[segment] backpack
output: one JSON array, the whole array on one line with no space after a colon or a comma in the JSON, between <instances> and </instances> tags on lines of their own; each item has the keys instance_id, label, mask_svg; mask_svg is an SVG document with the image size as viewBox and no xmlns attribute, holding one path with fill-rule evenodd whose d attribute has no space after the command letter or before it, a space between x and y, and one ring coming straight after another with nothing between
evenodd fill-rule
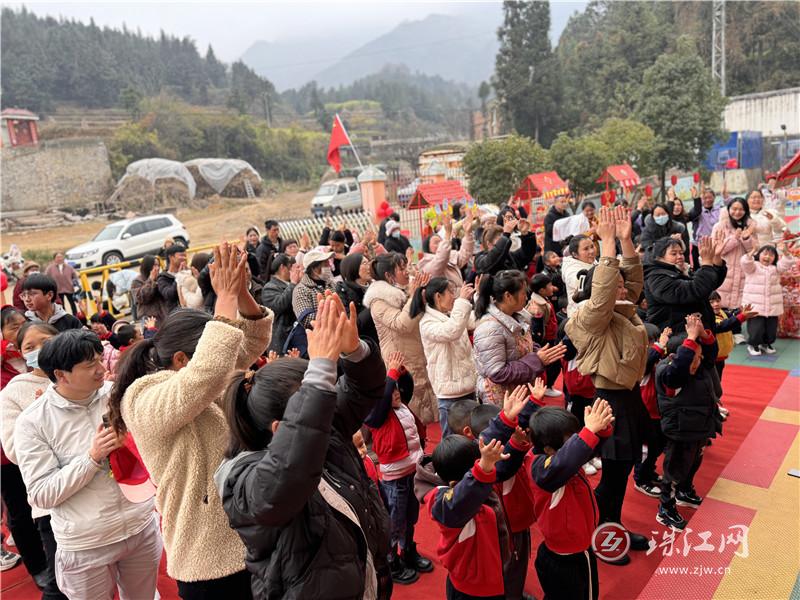
<instances>
[{"instance_id":1,"label":"backpack","mask_svg":"<svg viewBox=\"0 0 800 600\"><path fill-rule=\"evenodd\" d=\"M310 315L316 313L316 308L312 307L304 310L298 315L297 319L292 326L282 348L282 354L286 355L290 349L295 348L299 350L301 358L308 359L308 341L306 331L302 323Z\"/></svg>"}]
</instances>

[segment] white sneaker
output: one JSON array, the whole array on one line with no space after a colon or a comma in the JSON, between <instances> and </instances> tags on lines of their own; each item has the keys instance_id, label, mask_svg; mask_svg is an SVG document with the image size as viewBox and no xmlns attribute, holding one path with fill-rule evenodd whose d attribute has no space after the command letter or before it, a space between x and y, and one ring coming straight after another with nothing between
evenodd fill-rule
<instances>
[{"instance_id":1,"label":"white sneaker","mask_svg":"<svg viewBox=\"0 0 800 600\"><path fill-rule=\"evenodd\" d=\"M774 354L776 353L776 349L771 345L769 344L765 344L767 345L761 345L760 348L761 352L765 353L766 354Z\"/></svg>"},{"instance_id":2,"label":"white sneaker","mask_svg":"<svg viewBox=\"0 0 800 600\"><path fill-rule=\"evenodd\" d=\"M748 345L747 348L748 353L752 356L759 356L762 354L760 350L760 349L757 348L751 345Z\"/></svg>"},{"instance_id":3,"label":"white sneaker","mask_svg":"<svg viewBox=\"0 0 800 600\"><path fill-rule=\"evenodd\" d=\"M586 475L593 475L597 473L597 469L590 463L592 462L588 462L582 466L583 469Z\"/></svg>"},{"instance_id":4,"label":"white sneaker","mask_svg":"<svg viewBox=\"0 0 800 600\"><path fill-rule=\"evenodd\" d=\"M9 551L4 548L0 551L0 571L5 571L14 568L21 561L22 557L18 554Z\"/></svg>"},{"instance_id":5,"label":"white sneaker","mask_svg":"<svg viewBox=\"0 0 800 600\"><path fill-rule=\"evenodd\" d=\"M5 539L6 545L8 546L12 546L16 547L16 545L14 539L12 535L8 535Z\"/></svg>"},{"instance_id":6,"label":"white sneaker","mask_svg":"<svg viewBox=\"0 0 800 600\"><path fill-rule=\"evenodd\" d=\"M737 344L742 344L746 342L745 338L743 334L734 334L733 338L736 345Z\"/></svg>"},{"instance_id":7,"label":"white sneaker","mask_svg":"<svg viewBox=\"0 0 800 600\"><path fill-rule=\"evenodd\" d=\"M602 468L602 462L600 458L598 457L594 457L589 461L596 470L601 470Z\"/></svg>"},{"instance_id":8,"label":"white sneaker","mask_svg":"<svg viewBox=\"0 0 800 600\"><path fill-rule=\"evenodd\" d=\"M549 387L545 389L544 395L548 397L558 397L564 395L559 391Z\"/></svg>"}]
</instances>

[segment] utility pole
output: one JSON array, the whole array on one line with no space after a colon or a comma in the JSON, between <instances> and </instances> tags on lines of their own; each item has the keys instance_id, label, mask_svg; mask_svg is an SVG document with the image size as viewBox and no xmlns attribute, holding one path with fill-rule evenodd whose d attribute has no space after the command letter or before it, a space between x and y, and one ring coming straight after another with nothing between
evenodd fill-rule
<instances>
[{"instance_id":1,"label":"utility pole","mask_svg":"<svg viewBox=\"0 0 800 600\"><path fill-rule=\"evenodd\" d=\"M719 82L722 96L726 96L726 86L725 33L725 0L713 0L712 9L712 78Z\"/></svg>"}]
</instances>

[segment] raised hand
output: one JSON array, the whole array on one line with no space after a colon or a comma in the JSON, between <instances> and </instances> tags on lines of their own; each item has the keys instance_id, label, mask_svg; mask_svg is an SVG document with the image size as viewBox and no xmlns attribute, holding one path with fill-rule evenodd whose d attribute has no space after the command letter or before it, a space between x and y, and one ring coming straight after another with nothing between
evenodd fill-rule
<instances>
[{"instance_id":1,"label":"raised hand","mask_svg":"<svg viewBox=\"0 0 800 600\"><path fill-rule=\"evenodd\" d=\"M474 295L475 287L471 284L466 284L462 286L459 295L459 297L466 300L471 301Z\"/></svg>"},{"instance_id":2,"label":"raised hand","mask_svg":"<svg viewBox=\"0 0 800 600\"><path fill-rule=\"evenodd\" d=\"M156 260L150 272L149 276L150 280L154 282L156 281L159 274L160 269L160 265L158 261L159 260Z\"/></svg>"},{"instance_id":3,"label":"raised hand","mask_svg":"<svg viewBox=\"0 0 800 600\"><path fill-rule=\"evenodd\" d=\"M304 274L302 264L298 263L294 263L290 269L290 283L297 285L301 280Z\"/></svg>"},{"instance_id":4,"label":"raised hand","mask_svg":"<svg viewBox=\"0 0 800 600\"><path fill-rule=\"evenodd\" d=\"M538 401L541 401L545 394L546 389L546 385L543 379L538 376L532 386L529 382L527 385L528 388L532 397Z\"/></svg>"},{"instance_id":5,"label":"raised hand","mask_svg":"<svg viewBox=\"0 0 800 600\"><path fill-rule=\"evenodd\" d=\"M389 370L399 370L403 367L405 360L405 356L400 352L397 351L390 353L387 359L387 366Z\"/></svg>"},{"instance_id":6,"label":"raised hand","mask_svg":"<svg viewBox=\"0 0 800 600\"><path fill-rule=\"evenodd\" d=\"M286 356L292 358L300 358L300 353L299 349L295 348L291 348L287 353Z\"/></svg>"},{"instance_id":7,"label":"raised hand","mask_svg":"<svg viewBox=\"0 0 800 600\"><path fill-rule=\"evenodd\" d=\"M562 358L566 352L567 348L562 342L552 347L548 344L542 347L538 350L537 355L544 365L548 365Z\"/></svg>"},{"instance_id":8,"label":"raised hand","mask_svg":"<svg viewBox=\"0 0 800 600\"><path fill-rule=\"evenodd\" d=\"M595 434L606 429L614 420L612 409L608 403L603 399L597 398L592 406L585 407L584 417L585 427Z\"/></svg>"},{"instance_id":9,"label":"raised hand","mask_svg":"<svg viewBox=\"0 0 800 600\"><path fill-rule=\"evenodd\" d=\"M524 446L530 442L527 432L518 425L511 437L511 440L515 442L517 446Z\"/></svg>"},{"instance_id":10,"label":"raised hand","mask_svg":"<svg viewBox=\"0 0 800 600\"><path fill-rule=\"evenodd\" d=\"M245 276L246 254L242 253L238 258L236 251L226 241L214 248L214 262L209 265L209 269L212 287L217 296L215 307L215 315L232 320L236 319L243 284L246 286Z\"/></svg>"},{"instance_id":11,"label":"raised hand","mask_svg":"<svg viewBox=\"0 0 800 600\"><path fill-rule=\"evenodd\" d=\"M670 327L666 327L661 333L659 339L659 345L665 348L672 334L672 330Z\"/></svg>"},{"instance_id":12,"label":"raised hand","mask_svg":"<svg viewBox=\"0 0 800 600\"><path fill-rule=\"evenodd\" d=\"M604 243L604 248L607 243L614 247L616 235L616 223L613 209L604 206L600 208L598 222L596 229L596 232L600 240Z\"/></svg>"},{"instance_id":13,"label":"raised hand","mask_svg":"<svg viewBox=\"0 0 800 600\"><path fill-rule=\"evenodd\" d=\"M505 213L504 220L503 229L505 233L512 233L515 229L517 227L518 221L511 213Z\"/></svg>"},{"instance_id":14,"label":"raised hand","mask_svg":"<svg viewBox=\"0 0 800 600\"><path fill-rule=\"evenodd\" d=\"M517 417L528 401L528 391L526 387L527 386L519 385L511 392L506 391L504 395L503 407L503 411L507 417L513 420Z\"/></svg>"},{"instance_id":15,"label":"raised hand","mask_svg":"<svg viewBox=\"0 0 800 600\"><path fill-rule=\"evenodd\" d=\"M424 271L420 271L417 275L410 283L409 291L409 295L413 294L418 288L426 286L429 282L431 278L430 274Z\"/></svg>"},{"instance_id":16,"label":"raised hand","mask_svg":"<svg viewBox=\"0 0 800 600\"><path fill-rule=\"evenodd\" d=\"M266 364L269 364L275 361L279 358L279 356L277 352L273 350L270 350L267 355L266 358Z\"/></svg>"},{"instance_id":17,"label":"raised hand","mask_svg":"<svg viewBox=\"0 0 800 600\"><path fill-rule=\"evenodd\" d=\"M711 237L707 236L704 236L699 239L698 248L701 265L713 265L715 254L715 245L712 241Z\"/></svg>"},{"instance_id":18,"label":"raised hand","mask_svg":"<svg viewBox=\"0 0 800 600\"><path fill-rule=\"evenodd\" d=\"M313 329L307 331L308 343L308 354L310 359L321 358L336 362L339 357L345 325L347 321L346 314L337 312L332 298L323 298L319 303Z\"/></svg>"},{"instance_id":19,"label":"raised hand","mask_svg":"<svg viewBox=\"0 0 800 600\"><path fill-rule=\"evenodd\" d=\"M701 320L697 315L686 315L686 331L688 339L696 340L704 334L705 329Z\"/></svg>"},{"instance_id":20,"label":"raised hand","mask_svg":"<svg viewBox=\"0 0 800 600\"><path fill-rule=\"evenodd\" d=\"M445 232L447 240L452 237L453 224L451 215L446 212L442 216L442 222Z\"/></svg>"},{"instance_id":21,"label":"raised hand","mask_svg":"<svg viewBox=\"0 0 800 600\"><path fill-rule=\"evenodd\" d=\"M479 467L486 473L491 473L498 461L508 459L511 455L503 453L504 446L500 441L493 439L488 443L484 443L480 437L478 438L480 453Z\"/></svg>"},{"instance_id":22,"label":"raised hand","mask_svg":"<svg viewBox=\"0 0 800 600\"><path fill-rule=\"evenodd\" d=\"M522 219L518 221L518 227L520 235L525 235L530 232L531 225L530 221L526 219Z\"/></svg>"},{"instance_id":23,"label":"raised hand","mask_svg":"<svg viewBox=\"0 0 800 600\"><path fill-rule=\"evenodd\" d=\"M758 316L758 312L753 310L752 304L746 304L740 308L740 314L742 314L744 319L748 320L756 316Z\"/></svg>"},{"instance_id":24,"label":"raised hand","mask_svg":"<svg viewBox=\"0 0 800 600\"><path fill-rule=\"evenodd\" d=\"M632 231L631 210L623 206L618 206L614 208L615 228L615 236L621 240L626 240L631 238Z\"/></svg>"}]
</instances>

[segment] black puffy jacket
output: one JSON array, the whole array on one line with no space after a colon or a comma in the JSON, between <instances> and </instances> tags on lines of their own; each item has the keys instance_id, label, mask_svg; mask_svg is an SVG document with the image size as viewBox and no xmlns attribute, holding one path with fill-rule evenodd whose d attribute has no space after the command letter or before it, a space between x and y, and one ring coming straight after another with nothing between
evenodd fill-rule
<instances>
[{"instance_id":1,"label":"black puffy jacket","mask_svg":"<svg viewBox=\"0 0 800 600\"><path fill-rule=\"evenodd\" d=\"M510 234L505 233L497 239L496 244L488 250L482 251L474 257L474 269L477 274L488 273L494 275L502 270L515 269L520 270L525 273L538 248L534 234L530 232L520 236L521 245L518 250L511 252L511 241Z\"/></svg>"},{"instance_id":2,"label":"black puffy jacket","mask_svg":"<svg viewBox=\"0 0 800 600\"><path fill-rule=\"evenodd\" d=\"M676 353L665 359L656 367L656 387L658 407L661 417L660 423L664 435L669 439L686 442L700 441L714 437L721 432L721 422L717 402L721 396L722 390L714 364L717 352L717 342L707 345L701 344L703 352L703 359L695 374L691 375L689 369L695 353L685 341L678 349Z\"/></svg>"},{"instance_id":3,"label":"black puffy jacket","mask_svg":"<svg viewBox=\"0 0 800 600\"><path fill-rule=\"evenodd\" d=\"M385 386L386 370L377 345L366 339L371 354L359 362L339 361L344 374L337 383L335 391L325 391L304 383L288 402L283 419L268 447L262 451L242 453L222 464L215 476L230 523L246 544L246 566L252 574L252 589L255 599L301 599L362 600L365 588L365 572L369 553L375 566L379 580L389 581L387 558L389 547L388 516L377 489L366 473L352 437L374 405L382 397ZM331 492L346 502L359 520L358 524L328 503Z\"/></svg>"},{"instance_id":4,"label":"black puffy jacket","mask_svg":"<svg viewBox=\"0 0 800 600\"><path fill-rule=\"evenodd\" d=\"M691 275L687 275L675 266L665 262L656 260L644 266L645 292L647 303L647 321L657 326L661 330L669 325L676 334L684 329L686 315L700 312L705 327L715 331L715 317L708 298L725 280L727 270L726 266L702 266Z\"/></svg>"}]
</instances>

